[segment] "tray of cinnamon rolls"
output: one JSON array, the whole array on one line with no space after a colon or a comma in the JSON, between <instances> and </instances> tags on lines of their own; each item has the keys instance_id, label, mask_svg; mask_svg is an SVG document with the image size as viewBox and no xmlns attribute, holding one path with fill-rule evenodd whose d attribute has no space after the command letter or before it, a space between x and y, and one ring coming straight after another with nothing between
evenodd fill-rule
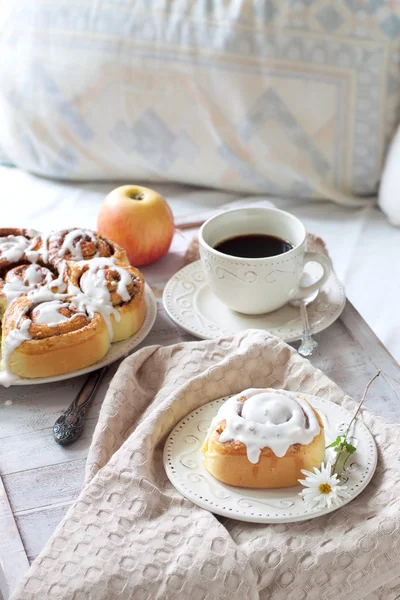
<instances>
[{"instance_id":1,"label":"tray of cinnamon rolls","mask_svg":"<svg viewBox=\"0 0 400 600\"><path fill-rule=\"evenodd\" d=\"M141 342L151 329L156 315L156 300L139 270L130 264L124 249L94 231L76 228L43 234L32 229L0 229L0 283L1 359L0 384L6 385L48 382L78 375L102 367L125 355Z\"/></svg>"},{"instance_id":2,"label":"tray of cinnamon rolls","mask_svg":"<svg viewBox=\"0 0 400 600\"><path fill-rule=\"evenodd\" d=\"M283 523L307 520L329 513L355 498L371 480L377 464L377 450L372 434L362 421L356 419L351 439L355 451L340 480L326 471L333 451L329 446L352 419L352 415L341 406L323 398L286 390L268 388L264 389L252 388L232 396L218 399L201 406L181 420L171 432L164 447L163 461L167 475L173 485L182 495L201 507L222 516L244 521L260 523ZM327 494L333 495L331 488L335 488L335 502L308 502L311 493L320 498ZM300 484L310 486L303 492Z\"/></svg>"}]
</instances>

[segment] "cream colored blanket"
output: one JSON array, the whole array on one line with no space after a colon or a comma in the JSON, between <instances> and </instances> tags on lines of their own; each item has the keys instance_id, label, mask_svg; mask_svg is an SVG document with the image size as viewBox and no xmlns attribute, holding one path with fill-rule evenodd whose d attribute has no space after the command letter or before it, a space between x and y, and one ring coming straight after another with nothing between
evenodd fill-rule
<instances>
[{"instance_id":1,"label":"cream colored blanket","mask_svg":"<svg viewBox=\"0 0 400 600\"><path fill-rule=\"evenodd\" d=\"M376 474L367 489L354 501L330 515L306 522L286 525L258 525L217 518L183 498L167 480L162 464L162 450L166 436L174 425L189 412L213 399L251 387L273 386L317 394L352 408L353 403L335 384L283 342L262 331L249 331L231 338L174 345L169 347L148 347L125 359L111 383L99 419L87 465L87 479L82 493L14 593L13 600L112 600L153 600L157 599L228 600L393 600L398 597L400 563L399 504L387 500L400 495L399 428L364 412L363 417L375 435L381 454Z\"/></svg>"}]
</instances>

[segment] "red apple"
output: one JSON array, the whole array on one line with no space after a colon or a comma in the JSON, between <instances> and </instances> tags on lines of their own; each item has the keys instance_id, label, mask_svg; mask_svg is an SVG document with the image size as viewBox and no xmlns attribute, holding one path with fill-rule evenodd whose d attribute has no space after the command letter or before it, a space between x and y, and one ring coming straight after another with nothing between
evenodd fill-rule
<instances>
[{"instance_id":1,"label":"red apple","mask_svg":"<svg viewBox=\"0 0 400 600\"><path fill-rule=\"evenodd\" d=\"M135 185L124 185L113 190L106 197L99 211L97 226L99 233L112 240L125 249L131 264L138 267L149 264L161 258L168 252L174 233L174 225L172 212L166 200L158 193L148 188Z\"/></svg>"}]
</instances>

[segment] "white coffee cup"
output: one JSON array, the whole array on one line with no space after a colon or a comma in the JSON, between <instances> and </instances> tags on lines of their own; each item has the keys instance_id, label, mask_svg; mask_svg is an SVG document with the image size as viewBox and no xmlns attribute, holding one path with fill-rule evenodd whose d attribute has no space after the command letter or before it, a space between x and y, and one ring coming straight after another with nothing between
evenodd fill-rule
<instances>
[{"instance_id":1,"label":"white coffee cup","mask_svg":"<svg viewBox=\"0 0 400 600\"><path fill-rule=\"evenodd\" d=\"M331 270L330 260L324 255L306 251L306 230L301 221L289 213L274 208L250 207L228 211L211 218L202 225L199 234L200 255L209 285L216 296L232 310L249 315L256 315L271 312L281 307L293 298L303 298L316 291L326 282ZM215 249L216 245L227 239L248 234L269 234L285 240L294 247L281 255L258 258L243 258L225 254ZM323 268L323 274L314 284L300 287L300 279L306 262L318 262Z\"/></svg>"}]
</instances>

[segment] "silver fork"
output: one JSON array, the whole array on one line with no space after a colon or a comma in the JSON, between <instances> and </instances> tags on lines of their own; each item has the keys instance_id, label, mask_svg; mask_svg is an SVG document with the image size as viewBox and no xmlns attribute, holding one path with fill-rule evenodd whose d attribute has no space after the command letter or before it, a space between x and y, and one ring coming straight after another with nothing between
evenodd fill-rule
<instances>
[{"instance_id":1,"label":"silver fork","mask_svg":"<svg viewBox=\"0 0 400 600\"><path fill-rule=\"evenodd\" d=\"M300 313L302 321L302 327L303 327L300 346L298 349L299 354L303 356L311 356L315 349L317 348L318 344L313 338L308 318L307 310L307 306L315 300L319 294L319 290L317 290L304 298L294 299L290 301L291 305L297 308L300 308ZM303 285L308 285L314 282L308 273L303 273L301 280Z\"/></svg>"}]
</instances>

